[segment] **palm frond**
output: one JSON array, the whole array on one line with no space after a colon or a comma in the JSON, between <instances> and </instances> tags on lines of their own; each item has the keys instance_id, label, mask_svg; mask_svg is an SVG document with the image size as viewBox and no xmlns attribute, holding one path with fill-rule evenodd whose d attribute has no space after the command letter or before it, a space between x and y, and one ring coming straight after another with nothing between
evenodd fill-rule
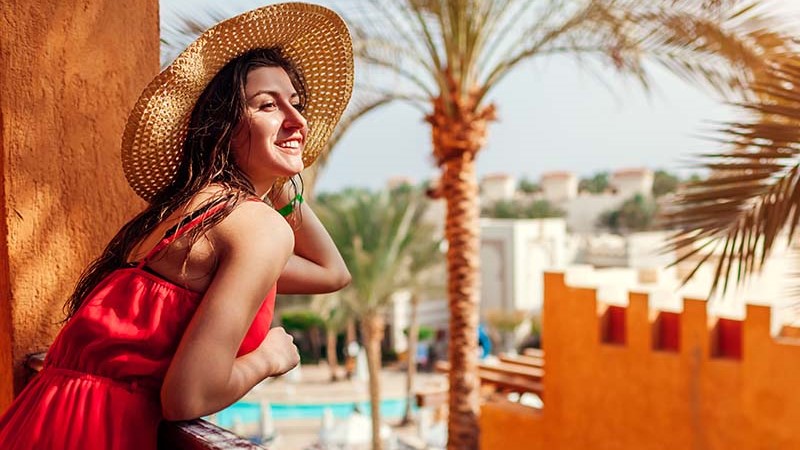
<instances>
[{"instance_id":1,"label":"palm frond","mask_svg":"<svg viewBox=\"0 0 800 450\"><path fill-rule=\"evenodd\" d=\"M214 25L235 15L236 11L218 6L205 5L202 9L195 9L190 13L178 13L169 16L169 20L163 20L161 26L161 62L162 68L169 64L192 42L207 29Z\"/></svg>"},{"instance_id":2,"label":"palm frond","mask_svg":"<svg viewBox=\"0 0 800 450\"><path fill-rule=\"evenodd\" d=\"M750 2L744 5L734 0L684 0L669 2L655 2L639 0L589 0L583 9L575 10L568 16L561 14L550 17L552 22L547 27L538 23L514 45L517 49L496 65L483 84L486 93L517 65L533 57L557 54L567 54L580 58L587 56L604 65L637 79L646 89L652 84L648 61L664 67L691 84L709 87L729 98L741 98L742 88L760 76L772 62L783 60L797 48L793 41L777 29L776 21L760 12L760 2Z\"/></svg>"},{"instance_id":3,"label":"palm frond","mask_svg":"<svg viewBox=\"0 0 800 450\"><path fill-rule=\"evenodd\" d=\"M394 101L409 98L391 92L383 93L373 96L367 94L360 90L351 101L347 109L314 164L303 172L304 188L309 193L309 197L313 196L314 189L317 180L327 163L331 154L343 137L353 126L360 119L369 113Z\"/></svg>"},{"instance_id":4,"label":"palm frond","mask_svg":"<svg viewBox=\"0 0 800 450\"><path fill-rule=\"evenodd\" d=\"M800 85L800 58L767 68L760 78L764 81L752 84L759 100L739 105L753 117L751 121L730 123L721 131L722 139L732 146L730 151L704 155L704 165L712 174L707 180L691 184L677 196L664 215L665 224L677 230L670 242L670 247L680 252L687 252L680 260L687 260L703 254L701 262L707 260L711 252L699 252L700 248L713 247L720 248L712 292L718 289L725 291L732 281L739 282L760 269L781 235L786 232L790 243L800 220L800 100L796 94L796 87Z\"/></svg>"},{"instance_id":5,"label":"palm frond","mask_svg":"<svg viewBox=\"0 0 800 450\"><path fill-rule=\"evenodd\" d=\"M352 281L344 294L348 298L349 306L357 315L369 314L380 310L389 302L393 293L413 287L415 274L432 261L420 261L419 258L432 258L435 262L437 255L421 251L438 243L428 226L421 222L425 209L425 201L422 197L422 193L415 189L376 193L360 190L353 190L338 194L329 194L319 197L318 213L337 246L352 275ZM444 257L438 254L439 262Z\"/></svg>"}]
</instances>

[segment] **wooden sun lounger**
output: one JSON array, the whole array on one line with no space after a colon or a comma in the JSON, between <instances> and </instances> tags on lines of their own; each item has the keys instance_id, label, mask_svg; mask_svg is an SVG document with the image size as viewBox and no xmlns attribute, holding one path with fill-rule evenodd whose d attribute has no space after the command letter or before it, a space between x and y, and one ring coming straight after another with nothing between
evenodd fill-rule
<instances>
[{"instance_id":1,"label":"wooden sun lounger","mask_svg":"<svg viewBox=\"0 0 800 450\"><path fill-rule=\"evenodd\" d=\"M544 368L544 358L522 355L514 355L500 354L499 359L502 363L513 364L531 367Z\"/></svg>"},{"instance_id":2,"label":"wooden sun lounger","mask_svg":"<svg viewBox=\"0 0 800 450\"><path fill-rule=\"evenodd\" d=\"M523 350L523 355L525 356L529 356L541 358L544 358L545 356L544 350L535 348L527 348Z\"/></svg>"},{"instance_id":3,"label":"wooden sun lounger","mask_svg":"<svg viewBox=\"0 0 800 450\"><path fill-rule=\"evenodd\" d=\"M484 364L480 364L478 370L482 387L486 386L492 388L496 391L509 392L532 392L541 396L543 391L543 385L540 380L545 371L535 368L526 368L517 366L507 365L490 366ZM435 368L438 372L447 373L451 367L448 362L441 361L436 363Z\"/></svg>"},{"instance_id":4,"label":"wooden sun lounger","mask_svg":"<svg viewBox=\"0 0 800 450\"><path fill-rule=\"evenodd\" d=\"M516 364L501 363L495 364L479 364L479 369L481 373L486 372L500 374L511 375L530 378L536 381L541 381L541 379L544 375L544 369L538 367L534 367Z\"/></svg>"}]
</instances>

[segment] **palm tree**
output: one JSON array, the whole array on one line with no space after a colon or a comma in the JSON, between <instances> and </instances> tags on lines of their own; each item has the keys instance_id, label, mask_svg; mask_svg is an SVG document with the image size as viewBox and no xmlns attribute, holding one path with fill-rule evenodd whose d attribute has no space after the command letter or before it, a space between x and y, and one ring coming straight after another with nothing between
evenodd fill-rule
<instances>
[{"instance_id":1,"label":"palm tree","mask_svg":"<svg viewBox=\"0 0 800 450\"><path fill-rule=\"evenodd\" d=\"M773 64L752 86L759 99L740 104L742 110L751 116L747 121L730 123L722 130L719 140L730 145L730 150L704 155L705 166L712 173L707 179L693 183L677 195L665 217L667 225L678 230L671 240L672 247L684 253L677 262L694 258L697 262L691 276L715 254L717 258L711 294L717 291L724 293L733 283L739 283L760 269L778 242L780 234L788 232L787 244L791 245L800 220L800 97L796 88L800 85L800 58L789 56Z\"/></svg>"},{"instance_id":2,"label":"palm tree","mask_svg":"<svg viewBox=\"0 0 800 450\"><path fill-rule=\"evenodd\" d=\"M311 309L319 316L323 323L326 334L326 358L330 371L330 382L338 381L338 369L339 367L337 353L337 335L345 329L350 312L342 299L340 294L338 292L329 294L315 296L311 302Z\"/></svg>"},{"instance_id":3,"label":"palm tree","mask_svg":"<svg viewBox=\"0 0 800 450\"><path fill-rule=\"evenodd\" d=\"M349 190L340 194L320 195L318 213L341 253L352 275L352 282L342 293L354 315L359 318L366 351L369 373L369 389L371 405L373 449L379 450L382 444L380 440L380 387L381 345L385 328L384 309L392 300L394 294L405 289L413 278L414 258L415 252L433 239L433 233L420 223L425 207L421 194L415 190L402 189L377 193L360 190Z\"/></svg>"},{"instance_id":4,"label":"palm tree","mask_svg":"<svg viewBox=\"0 0 800 450\"><path fill-rule=\"evenodd\" d=\"M417 356L416 351L419 335L418 308L423 295L429 296L437 294L444 290L444 285L437 280L441 280L439 266L443 264L441 239L436 238L420 239L410 251L409 274L410 276L405 288L410 294L410 317L408 331L408 347L406 393L406 400L405 409L401 424L406 425L413 423L412 408L414 400L414 387L416 375ZM437 234L432 225L423 223L418 226L417 233L433 236Z\"/></svg>"},{"instance_id":5,"label":"palm tree","mask_svg":"<svg viewBox=\"0 0 800 450\"><path fill-rule=\"evenodd\" d=\"M543 0L368 0L347 3L353 8L345 11L357 39L356 54L360 62L375 70L393 74L391 87L372 87L375 92L396 93L422 110L431 126L434 162L441 168L441 191L447 203L445 237L448 242L447 260L450 313L449 431L448 442L449 449L473 449L478 447L477 331L479 254L477 191L474 160L486 141L489 124L496 118L495 105L488 100L489 92L524 61L561 54L574 55L588 70L608 67L639 82L646 90L652 82L646 61L665 67L692 84L707 86L725 95L735 95L748 79L764 70L764 60L783 49L784 38L770 31L754 7L739 8L736 0Z\"/></svg>"}]
</instances>

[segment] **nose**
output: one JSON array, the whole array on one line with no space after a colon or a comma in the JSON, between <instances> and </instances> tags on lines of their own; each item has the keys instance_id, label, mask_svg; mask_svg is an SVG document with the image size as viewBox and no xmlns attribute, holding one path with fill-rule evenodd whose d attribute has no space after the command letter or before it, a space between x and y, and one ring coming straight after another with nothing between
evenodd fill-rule
<instances>
[{"instance_id":1,"label":"nose","mask_svg":"<svg viewBox=\"0 0 800 450\"><path fill-rule=\"evenodd\" d=\"M294 107L288 104L285 110L285 114L282 126L287 129L293 130L306 128L307 122L304 116Z\"/></svg>"}]
</instances>

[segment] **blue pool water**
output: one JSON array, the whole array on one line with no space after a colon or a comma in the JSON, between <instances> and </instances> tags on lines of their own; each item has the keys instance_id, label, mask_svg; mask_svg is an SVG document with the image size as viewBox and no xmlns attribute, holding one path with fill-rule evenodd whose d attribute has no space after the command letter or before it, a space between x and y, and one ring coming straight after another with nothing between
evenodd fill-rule
<instances>
[{"instance_id":1,"label":"blue pool water","mask_svg":"<svg viewBox=\"0 0 800 450\"><path fill-rule=\"evenodd\" d=\"M369 415L370 407L370 402L345 402L341 403L311 404L288 404L270 403L273 420L298 419L321 419L326 408L330 408L335 418L346 418L352 413L357 403L360 410L364 415ZM231 427L235 418L244 423L256 422L260 420L260 409L258 403L238 402L216 414L216 423L223 427ZM406 401L402 399L387 399L380 402L381 415L385 418L401 418L404 412Z\"/></svg>"}]
</instances>

